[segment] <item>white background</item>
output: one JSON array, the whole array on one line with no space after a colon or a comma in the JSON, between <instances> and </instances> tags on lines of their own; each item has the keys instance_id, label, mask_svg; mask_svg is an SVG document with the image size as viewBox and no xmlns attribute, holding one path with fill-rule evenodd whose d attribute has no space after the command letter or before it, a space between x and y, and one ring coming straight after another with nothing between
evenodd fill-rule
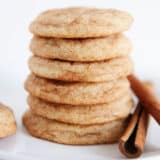
<instances>
[{"instance_id":1,"label":"white background","mask_svg":"<svg viewBox=\"0 0 160 160\"><path fill-rule=\"evenodd\" d=\"M26 93L23 88L23 84L26 77L29 72L27 65L27 60L31 53L28 48L30 40L32 36L28 30L28 26L37 14L44 10L52 8L59 8L69 6L87 6L109 8L115 8L125 10L129 12L133 15L134 19L134 23L131 29L125 33L129 36L133 43L133 50L132 55L135 65L135 71L137 75L141 78L147 77L152 79L156 78L160 78L159 72L160 68L160 0L129 0L125 1L119 0L0 0L0 100L7 104L13 108L15 112L18 125L20 122L20 118L17 118L25 110L27 106L25 101ZM21 113L16 113L20 107L22 109Z\"/></svg>"},{"instance_id":2,"label":"white background","mask_svg":"<svg viewBox=\"0 0 160 160\"><path fill-rule=\"evenodd\" d=\"M28 47L30 39L32 35L28 32L28 26L37 14L44 10L51 8L70 6L90 6L110 8L115 8L124 10L128 11L133 15L134 19L134 23L131 29L127 33L132 41L133 43L133 50L132 55L135 65L135 71L138 75L142 77L159 76L160 62L160 0L129 0L125 1L119 0L0 0L0 66L0 90L4 89L7 95L4 98L4 93L0 92L0 98L6 99L8 95L8 89L12 95L16 90L21 91L23 95L23 82L28 72L27 64L27 60L30 54ZM9 82L5 86L6 81ZM10 103L11 99L6 103Z\"/></svg>"}]
</instances>

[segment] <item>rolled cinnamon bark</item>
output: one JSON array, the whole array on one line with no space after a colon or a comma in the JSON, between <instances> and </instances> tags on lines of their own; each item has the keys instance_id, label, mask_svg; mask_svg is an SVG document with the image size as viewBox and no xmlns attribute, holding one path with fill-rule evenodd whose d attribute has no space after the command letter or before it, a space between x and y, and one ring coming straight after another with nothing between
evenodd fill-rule
<instances>
[{"instance_id":1,"label":"rolled cinnamon bark","mask_svg":"<svg viewBox=\"0 0 160 160\"><path fill-rule=\"evenodd\" d=\"M149 115L148 113L143 106L143 105L140 100L138 103L135 111L131 117L127 127L124 133L120 139L119 144L119 148L122 153L128 158L134 158L139 157L142 153L144 149L145 142L147 131L149 120ZM151 93L153 86L150 82L146 82L142 84L148 89L146 90L150 90ZM132 81L132 86L137 87L136 84L135 84L134 85ZM134 82L135 83L136 83L135 81Z\"/></svg>"},{"instance_id":2,"label":"rolled cinnamon bark","mask_svg":"<svg viewBox=\"0 0 160 160\"><path fill-rule=\"evenodd\" d=\"M135 94L139 99L139 100L143 105L143 106L148 112L149 113L154 117L156 121L160 124L160 103L159 101L153 92L152 89L151 89L148 87L135 76L134 75L130 75L129 77L128 75L129 82L130 80L131 88Z\"/></svg>"},{"instance_id":3,"label":"rolled cinnamon bark","mask_svg":"<svg viewBox=\"0 0 160 160\"><path fill-rule=\"evenodd\" d=\"M147 112L144 109L141 103L139 103L134 113L131 117L130 121L127 128L126 129L124 133L120 139L119 144L119 148L122 153L128 158L134 158L139 157L142 153L144 149L144 147L146 136L148 125L149 120L149 116Z\"/></svg>"}]
</instances>

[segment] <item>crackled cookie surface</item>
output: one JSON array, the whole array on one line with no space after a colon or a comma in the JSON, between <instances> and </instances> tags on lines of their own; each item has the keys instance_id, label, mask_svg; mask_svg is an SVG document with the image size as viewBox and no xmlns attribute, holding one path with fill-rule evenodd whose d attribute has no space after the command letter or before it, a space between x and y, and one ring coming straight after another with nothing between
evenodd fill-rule
<instances>
[{"instance_id":1,"label":"crackled cookie surface","mask_svg":"<svg viewBox=\"0 0 160 160\"><path fill-rule=\"evenodd\" d=\"M45 118L51 119L63 122L65 123L78 124L86 125L91 124L96 124L109 122L118 119L124 118L128 116L133 106L133 103L132 96L128 93L123 94L121 97L110 103L93 105L75 105L77 106L71 105L70 105L50 103L41 99L34 97L30 95L28 98L28 103L32 112L36 114Z\"/></svg>"},{"instance_id":2,"label":"crackled cookie surface","mask_svg":"<svg viewBox=\"0 0 160 160\"><path fill-rule=\"evenodd\" d=\"M109 59L122 56L126 56L130 54L132 48L131 43L127 37L122 34L117 34L102 38L97 38L77 39L72 39L46 38L42 37L34 36L31 42L30 47L31 50L34 55L39 56L43 58L56 59L72 61L80 61L84 62L88 61L100 61Z\"/></svg>"},{"instance_id":3,"label":"crackled cookie surface","mask_svg":"<svg viewBox=\"0 0 160 160\"><path fill-rule=\"evenodd\" d=\"M96 82L109 81L117 79L121 77L125 77L132 73L133 71L133 65L131 59L128 57L121 57L112 59L107 61L95 62L87 62L83 63L77 62L72 62L55 60L45 59L35 56L34 56L30 58L29 63L29 67L32 72L38 76L51 79L67 81L73 81L92 82Z\"/></svg>"},{"instance_id":4,"label":"crackled cookie surface","mask_svg":"<svg viewBox=\"0 0 160 160\"><path fill-rule=\"evenodd\" d=\"M0 104L0 138L6 137L10 135L15 134L17 128L15 118L13 112L10 108L6 106L1 103Z\"/></svg>"},{"instance_id":5,"label":"crackled cookie surface","mask_svg":"<svg viewBox=\"0 0 160 160\"><path fill-rule=\"evenodd\" d=\"M93 104L108 103L118 98L128 91L129 87L129 83L127 79L125 78L120 79L108 82L90 83L79 83L50 80L38 77L32 74L28 78L25 83L25 89L32 95L51 102L55 103L68 104L77 105L82 104L80 105L87 104Z\"/></svg>"},{"instance_id":6,"label":"crackled cookie surface","mask_svg":"<svg viewBox=\"0 0 160 160\"><path fill-rule=\"evenodd\" d=\"M55 9L49 10L42 13L32 22L30 26L30 30L33 34L44 37L48 37L69 38L77 38L98 37L102 37L121 32L128 30L132 23L133 19L129 13L123 11L112 9L106 9L86 8L81 7L77 8L73 8Z\"/></svg>"},{"instance_id":7,"label":"crackled cookie surface","mask_svg":"<svg viewBox=\"0 0 160 160\"><path fill-rule=\"evenodd\" d=\"M93 144L112 143L118 141L124 130L126 126L126 119L121 119L107 123L100 124L86 125L80 125L68 124L52 120L47 119L36 115L29 111L25 113L23 117L23 121L24 125L30 134L36 137L63 144L82 145Z\"/></svg>"}]
</instances>

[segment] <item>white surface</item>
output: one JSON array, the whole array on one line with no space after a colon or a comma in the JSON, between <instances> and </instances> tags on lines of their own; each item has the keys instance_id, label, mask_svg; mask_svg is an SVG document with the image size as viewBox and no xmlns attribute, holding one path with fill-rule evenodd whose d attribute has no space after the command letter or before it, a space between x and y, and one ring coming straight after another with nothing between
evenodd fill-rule
<instances>
[{"instance_id":1,"label":"white surface","mask_svg":"<svg viewBox=\"0 0 160 160\"><path fill-rule=\"evenodd\" d=\"M23 88L23 83L26 77L29 72L27 66L27 60L30 54L28 47L31 35L28 31L28 26L30 22L37 14L45 9L68 6L92 6L110 8L116 8L129 11L135 19L134 24L130 31L125 34L128 34L133 43L134 49L132 55L135 65L135 71L142 79L147 77L154 80L158 83L156 88L160 87L160 77L159 73L160 65L159 61L160 57L160 22L159 18L160 12L159 8L160 4L160 0L130 0L126 1L112 0L44 0L13 0L15 1L7 0L0 0L0 44L0 101L12 107L15 113L18 124L18 130L16 135L0 141L0 159L18 159L17 156L21 159L28 159L32 157L32 159L68 159L72 160L91 159L97 160L108 159L112 156L112 158L123 158L118 150L117 145L104 145L85 147L74 147L55 144L33 138L27 134L21 125L21 116L27 107L26 100L26 93ZM158 156L160 148L159 140L160 128L155 122L150 127L147 143L143 157L152 158L152 156Z\"/></svg>"}]
</instances>

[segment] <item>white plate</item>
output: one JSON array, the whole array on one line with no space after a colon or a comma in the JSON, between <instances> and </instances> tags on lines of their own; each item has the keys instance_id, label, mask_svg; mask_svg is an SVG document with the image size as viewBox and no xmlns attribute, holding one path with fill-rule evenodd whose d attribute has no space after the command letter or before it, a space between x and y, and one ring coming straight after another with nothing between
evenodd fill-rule
<instances>
[{"instance_id":1,"label":"white plate","mask_svg":"<svg viewBox=\"0 0 160 160\"><path fill-rule=\"evenodd\" d=\"M0 93L1 101L11 106L15 113L18 126L17 134L13 136L0 140L0 159L13 159L30 160L35 159L42 160L62 160L66 159L71 160L89 160L93 159L95 160L118 159L124 159L123 155L119 151L117 144L111 145L104 145L82 146L70 146L57 144L42 140L32 137L28 134L24 128L21 123L21 117L25 110L26 110L27 106L25 99L26 99L26 94L23 89L22 80L21 82L15 81L10 82L6 80L5 81L2 76L2 81L6 83L0 84ZM154 157L154 159L160 159L160 128L156 122L152 120L150 125L144 152L141 158L144 159L149 159ZM160 85L158 85L159 80L154 78L156 91L157 95L160 95Z\"/></svg>"}]
</instances>

